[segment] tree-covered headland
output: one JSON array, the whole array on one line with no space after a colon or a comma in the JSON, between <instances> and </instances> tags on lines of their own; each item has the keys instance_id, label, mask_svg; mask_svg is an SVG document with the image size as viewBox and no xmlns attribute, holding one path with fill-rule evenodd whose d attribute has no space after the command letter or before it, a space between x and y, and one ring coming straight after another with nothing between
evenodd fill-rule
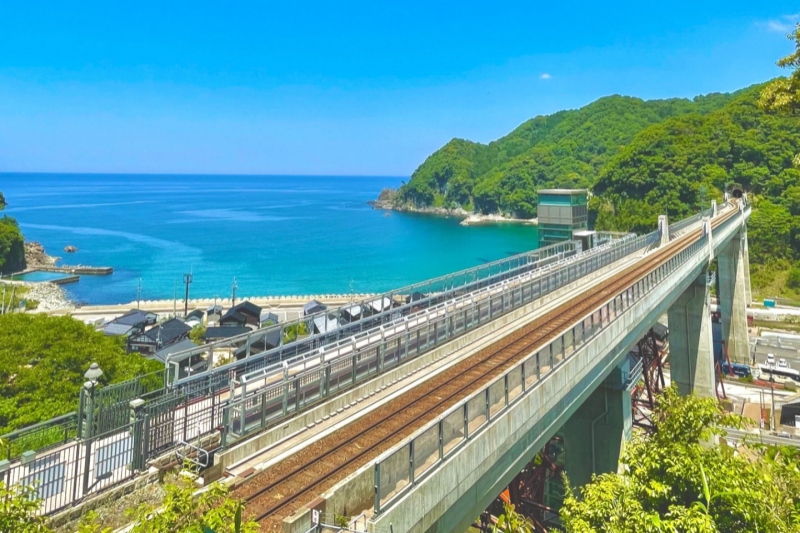
<instances>
[{"instance_id":1,"label":"tree-covered headland","mask_svg":"<svg viewBox=\"0 0 800 533\"><path fill-rule=\"evenodd\" d=\"M21 271L25 268L24 242L23 237L16 220L10 217L4 216L0 220L0 274L4 274ZM6 203L3 195L0 191L0 211L4 210Z\"/></svg>"},{"instance_id":2,"label":"tree-covered headland","mask_svg":"<svg viewBox=\"0 0 800 533\"><path fill-rule=\"evenodd\" d=\"M797 31L789 37L795 42L795 52L777 63L791 70L790 76L728 94L709 94L691 99L645 100L617 95L604 97L582 108L530 119L507 135L486 145L455 138L425 160L395 195L395 204L417 207L458 207L483 213L500 213L521 218L536 217L537 189L550 187L591 188L590 217L597 230L652 231L660 213L675 221L708 206L713 199L721 200L724 190L734 184L742 186L754 199L755 210L748 227L754 284L768 292L785 288L800 296L800 160L800 106L797 102L800 35Z\"/></svg>"}]
</instances>

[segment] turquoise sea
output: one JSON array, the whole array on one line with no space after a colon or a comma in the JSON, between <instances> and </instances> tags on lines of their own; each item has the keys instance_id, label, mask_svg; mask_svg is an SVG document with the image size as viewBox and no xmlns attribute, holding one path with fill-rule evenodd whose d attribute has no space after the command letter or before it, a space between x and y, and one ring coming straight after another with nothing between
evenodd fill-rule
<instances>
[{"instance_id":1,"label":"turquoise sea","mask_svg":"<svg viewBox=\"0 0 800 533\"><path fill-rule=\"evenodd\" d=\"M41 242L51 255L62 256L62 263L115 267L112 276L82 276L80 282L64 286L74 300L91 304L134 302L140 278L143 300L172 298L176 287L181 298L183 273L193 272L190 297L230 297L234 277L238 283L237 295L246 296L326 294L382 291L537 248L536 227L509 224L475 227L460 227L460 219L373 210L366 202L375 198L383 187L399 187L402 178L383 177L178 175L24 174L0 174L0 188L9 204L4 213L17 219L27 240ZM62 251L66 245L77 246L78 252L70 255Z\"/></svg>"}]
</instances>

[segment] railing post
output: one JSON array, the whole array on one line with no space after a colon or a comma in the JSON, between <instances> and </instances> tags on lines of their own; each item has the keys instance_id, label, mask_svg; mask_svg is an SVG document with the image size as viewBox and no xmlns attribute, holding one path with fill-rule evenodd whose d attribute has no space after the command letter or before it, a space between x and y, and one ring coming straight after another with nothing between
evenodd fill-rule
<instances>
[{"instance_id":1,"label":"railing post","mask_svg":"<svg viewBox=\"0 0 800 533\"><path fill-rule=\"evenodd\" d=\"M379 373L383 372L384 368L384 363L386 347L385 331L381 330L381 339L379 347L379 360L378 369Z\"/></svg>"},{"instance_id":2,"label":"railing post","mask_svg":"<svg viewBox=\"0 0 800 533\"><path fill-rule=\"evenodd\" d=\"M288 402L289 390L291 386L291 382L285 380L283 388L282 411L284 417L288 414Z\"/></svg>"},{"instance_id":3,"label":"railing post","mask_svg":"<svg viewBox=\"0 0 800 533\"><path fill-rule=\"evenodd\" d=\"M440 419L438 425L439 433L438 437L439 437L438 441L439 447L439 459L442 460L444 452L443 449L444 427L444 419Z\"/></svg>"},{"instance_id":4,"label":"railing post","mask_svg":"<svg viewBox=\"0 0 800 533\"><path fill-rule=\"evenodd\" d=\"M375 492L374 509L376 514L380 513L380 463L376 461L375 465L374 478L374 488Z\"/></svg>"},{"instance_id":5,"label":"railing post","mask_svg":"<svg viewBox=\"0 0 800 533\"><path fill-rule=\"evenodd\" d=\"M260 428L263 429L266 425L266 411L267 395L266 391L261 394L261 400L260 423Z\"/></svg>"},{"instance_id":6,"label":"railing post","mask_svg":"<svg viewBox=\"0 0 800 533\"><path fill-rule=\"evenodd\" d=\"M230 406L225 406L223 409L222 421L221 444L222 449L226 449L227 445L227 440L230 429Z\"/></svg>"},{"instance_id":7,"label":"railing post","mask_svg":"<svg viewBox=\"0 0 800 533\"><path fill-rule=\"evenodd\" d=\"M469 402L465 402L463 405L464 423L464 436L465 442L469 437L469 410L468 408Z\"/></svg>"},{"instance_id":8,"label":"railing post","mask_svg":"<svg viewBox=\"0 0 800 533\"><path fill-rule=\"evenodd\" d=\"M409 449L409 485L414 485L414 441L413 439L408 443Z\"/></svg>"},{"instance_id":9,"label":"railing post","mask_svg":"<svg viewBox=\"0 0 800 533\"><path fill-rule=\"evenodd\" d=\"M301 385L300 380L300 376L296 376L294 380L295 388L295 412L299 412L301 399L300 398L300 391Z\"/></svg>"}]
</instances>

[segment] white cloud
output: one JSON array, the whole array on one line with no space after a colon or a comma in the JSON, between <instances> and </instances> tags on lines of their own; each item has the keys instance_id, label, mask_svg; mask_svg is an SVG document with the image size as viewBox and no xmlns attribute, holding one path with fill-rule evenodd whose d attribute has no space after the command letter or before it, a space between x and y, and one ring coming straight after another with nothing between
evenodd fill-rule
<instances>
[{"instance_id":1,"label":"white cloud","mask_svg":"<svg viewBox=\"0 0 800 533\"><path fill-rule=\"evenodd\" d=\"M776 19L771 19L765 22L758 23L760 25L770 31L785 34L793 31L797 23L800 22L800 14L783 15Z\"/></svg>"},{"instance_id":2,"label":"white cloud","mask_svg":"<svg viewBox=\"0 0 800 533\"><path fill-rule=\"evenodd\" d=\"M551 79L552 76L548 73L543 73L542 75L541 73L540 79L544 80L548 80Z\"/></svg>"}]
</instances>

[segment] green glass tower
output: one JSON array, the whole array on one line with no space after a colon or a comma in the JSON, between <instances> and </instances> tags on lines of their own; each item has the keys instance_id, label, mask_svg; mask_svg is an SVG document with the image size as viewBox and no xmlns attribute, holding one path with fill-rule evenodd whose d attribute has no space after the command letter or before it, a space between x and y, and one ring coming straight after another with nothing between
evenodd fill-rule
<instances>
[{"instance_id":1,"label":"green glass tower","mask_svg":"<svg viewBox=\"0 0 800 533\"><path fill-rule=\"evenodd\" d=\"M545 246L573 238L573 233L588 230L588 212L587 203L588 191L584 189L543 189L538 191L538 223L539 247Z\"/></svg>"}]
</instances>

